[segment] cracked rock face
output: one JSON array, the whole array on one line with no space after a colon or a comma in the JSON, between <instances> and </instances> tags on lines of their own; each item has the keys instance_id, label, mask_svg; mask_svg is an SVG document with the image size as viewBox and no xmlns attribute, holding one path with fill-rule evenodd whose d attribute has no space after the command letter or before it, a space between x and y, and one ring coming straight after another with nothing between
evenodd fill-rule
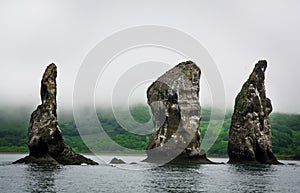
<instances>
[{"instance_id":1,"label":"cracked rock face","mask_svg":"<svg viewBox=\"0 0 300 193\"><path fill-rule=\"evenodd\" d=\"M41 88L40 92L42 104L38 106L36 110L32 113L28 130L28 145L30 153L29 155L13 163L26 163L49 164L54 164L73 165L80 164L84 163L93 165L97 164L97 163L81 155L76 153L67 145L65 143L58 125L57 117L57 113L56 92L57 92L56 85L57 69L56 65L52 63L47 68L43 76L41 83Z\"/></svg>"},{"instance_id":2,"label":"cracked rock face","mask_svg":"<svg viewBox=\"0 0 300 193\"><path fill-rule=\"evenodd\" d=\"M234 112L232 117L230 129L228 147L229 163L244 162L252 162L276 164L279 163L272 152L271 137L271 127L269 117L269 115L272 111L272 107L271 100L266 97L266 93L264 81L265 79L265 71L267 67L267 61L259 61L255 66L253 71L246 82L245 82L235 100Z\"/></svg>"},{"instance_id":3,"label":"cracked rock face","mask_svg":"<svg viewBox=\"0 0 300 193\"><path fill-rule=\"evenodd\" d=\"M147 159L144 161L155 162L190 163L202 163L209 162L206 158L205 154L203 150L200 153L200 135L199 126L201 115L200 117L199 89L200 91L199 84L201 72L198 66L194 62L188 61L179 64L161 76L148 88L147 93L148 104L150 105L153 116L154 131L150 137L149 143L147 147Z\"/></svg>"}]
</instances>

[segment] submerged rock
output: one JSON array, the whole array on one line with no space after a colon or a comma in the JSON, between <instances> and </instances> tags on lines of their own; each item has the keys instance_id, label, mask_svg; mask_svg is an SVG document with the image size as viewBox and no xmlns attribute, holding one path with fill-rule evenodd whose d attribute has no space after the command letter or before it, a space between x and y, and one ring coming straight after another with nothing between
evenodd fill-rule
<instances>
[{"instance_id":1,"label":"submerged rock","mask_svg":"<svg viewBox=\"0 0 300 193\"><path fill-rule=\"evenodd\" d=\"M253 71L246 82L245 82L235 100L235 105L230 127L228 147L229 163L244 162L253 162L275 164L279 163L272 152L271 137L271 127L269 117L269 115L272 111L272 107L271 100L266 97L266 93L264 81L265 79L265 71L267 67L267 62L263 60L258 62L255 66Z\"/></svg>"},{"instance_id":2,"label":"submerged rock","mask_svg":"<svg viewBox=\"0 0 300 193\"><path fill-rule=\"evenodd\" d=\"M150 137L148 145L146 149L147 157L144 161L153 162L166 162L187 164L188 163L212 163L206 158L204 149L200 151L200 130L199 132L200 114L199 91L200 89L199 84L201 72L198 66L194 62L188 61L179 64L161 76L148 88L147 93L148 104L150 105L153 116L154 131Z\"/></svg>"},{"instance_id":3,"label":"submerged rock","mask_svg":"<svg viewBox=\"0 0 300 193\"><path fill-rule=\"evenodd\" d=\"M47 68L43 76L41 83L41 88L40 92L42 104L38 106L36 110L32 113L28 130L28 146L30 153L29 155L13 163L21 163L52 164L75 165L79 165L83 163L92 165L96 165L97 163L81 155L76 153L67 145L65 143L58 125L57 116L57 109L56 96L57 90L56 85L57 69L56 65L52 63Z\"/></svg>"}]
</instances>

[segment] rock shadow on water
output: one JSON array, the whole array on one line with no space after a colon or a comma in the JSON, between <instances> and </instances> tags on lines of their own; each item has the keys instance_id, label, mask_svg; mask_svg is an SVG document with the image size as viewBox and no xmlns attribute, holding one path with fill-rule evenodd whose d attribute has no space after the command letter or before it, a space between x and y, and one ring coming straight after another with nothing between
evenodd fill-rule
<instances>
[{"instance_id":1,"label":"rock shadow on water","mask_svg":"<svg viewBox=\"0 0 300 193\"><path fill-rule=\"evenodd\" d=\"M57 192L60 190L57 190L55 182L56 176L63 170L62 166L56 165L46 165L28 164L28 165L25 171L26 179L26 192Z\"/></svg>"},{"instance_id":2,"label":"rock shadow on water","mask_svg":"<svg viewBox=\"0 0 300 193\"><path fill-rule=\"evenodd\" d=\"M275 187L274 181L271 179L274 177L274 173L276 173L276 168L274 165L253 163L251 164L240 163L238 164L228 164L230 169L229 169L232 187L230 188L234 191L240 191L241 186L245 189L247 189L247 192L270 192L275 191L273 187Z\"/></svg>"},{"instance_id":3,"label":"rock shadow on water","mask_svg":"<svg viewBox=\"0 0 300 193\"><path fill-rule=\"evenodd\" d=\"M165 164L149 170L145 171L145 176L148 182L143 189L149 190L152 192L206 192L208 191L207 187L203 186L203 179L205 176L200 174L197 172L201 169L202 165L190 164L185 165L181 164ZM168 177L161 177L166 176Z\"/></svg>"}]
</instances>

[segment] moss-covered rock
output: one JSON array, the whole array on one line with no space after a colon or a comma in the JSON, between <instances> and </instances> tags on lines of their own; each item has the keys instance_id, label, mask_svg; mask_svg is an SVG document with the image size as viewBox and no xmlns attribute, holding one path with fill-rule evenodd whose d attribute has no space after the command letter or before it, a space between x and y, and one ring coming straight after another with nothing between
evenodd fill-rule
<instances>
[{"instance_id":1,"label":"moss-covered rock","mask_svg":"<svg viewBox=\"0 0 300 193\"><path fill-rule=\"evenodd\" d=\"M58 125L57 116L57 109L56 96L57 90L56 85L57 69L56 65L52 63L47 68L43 76L41 83L41 88L40 92L42 104L38 106L36 110L32 113L28 130L28 144L30 155L13 163L21 163L52 164L75 165L79 165L83 163L87 164L96 165L97 163L83 156L76 153L65 143Z\"/></svg>"},{"instance_id":2,"label":"moss-covered rock","mask_svg":"<svg viewBox=\"0 0 300 193\"><path fill-rule=\"evenodd\" d=\"M271 129L269 115L272 110L271 100L266 97L265 84L264 86L265 75L265 71L267 67L267 62L263 60L256 64L253 71L246 82L243 85L241 90L237 96L235 102L234 111L232 118L229 135L228 149L229 161L230 163L243 162L277 164L279 163L272 152L271 137Z\"/></svg>"}]
</instances>

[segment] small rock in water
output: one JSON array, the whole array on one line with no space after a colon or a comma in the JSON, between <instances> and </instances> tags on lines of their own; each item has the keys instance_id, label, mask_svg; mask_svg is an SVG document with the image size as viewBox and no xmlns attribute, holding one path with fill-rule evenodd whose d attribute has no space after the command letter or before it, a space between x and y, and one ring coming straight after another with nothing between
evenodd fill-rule
<instances>
[{"instance_id":1,"label":"small rock in water","mask_svg":"<svg viewBox=\"0 0 300 193\"><path fill-rule=\"evenodd\" d=\"M125 164L127 163L122 160L115 157L110 161L110 164Z\"/></svg>"},{"instance_id":2,"label":"small rock in water","mask_svg":"<svg viewBox=\"0 0 300 193\"><path fill-rule=\"evenodd\" d=\"M293 163L289 163L286 165L298 165L294 163Z\"/></svg>"}]
</instances>

